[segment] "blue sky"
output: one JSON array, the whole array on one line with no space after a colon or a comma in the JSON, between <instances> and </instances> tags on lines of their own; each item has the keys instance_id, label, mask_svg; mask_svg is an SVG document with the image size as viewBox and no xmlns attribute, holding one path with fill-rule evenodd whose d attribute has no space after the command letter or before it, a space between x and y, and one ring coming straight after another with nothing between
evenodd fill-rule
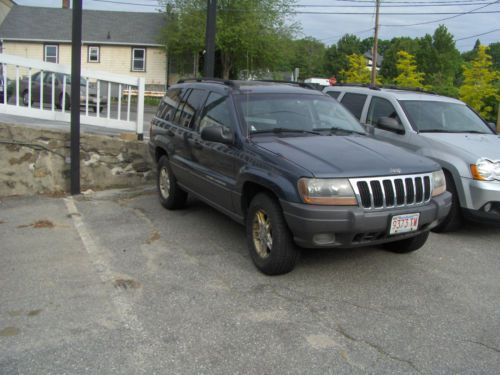
<instances>
[{"instance_id":1,"label":"blue sky","mask_svg":"<svg viewBox=\"0 0 500 375\"><path fill-rule=\"evenodd\" d=\"M382 1L382 6L393 5L381 9L380 25L398 25L396 26L381 26L380 37L384 39L389 39L395 36L408 36L413 37L422 36L428 33L432 33L439 24L444 24L457 39L487 32L497 29L497 31L479 37L483 44L500 41L500 2L493 0L415 0L415 2L426 3L410 7L406 4L393 4L399 0ZM357 34L361 39L371 35L374 22L373 8L364 0L355 0L351 3L344 0L298 0L296 4L307 5L330 5L343 6L339 8L324 8L316 7L312 8L298 7L298 11L333 12L361 12L372 13L365 15L314 14L298 14L294 19L302 25L302 36L312 36L328 44L335 43L339 37L348 32ZM92 9L153 12L160 8L157 0L115 0L120 2L129 3L128 5L103 2L99 0L83 0L84 9ZM412 13L466 12L480 7L485 7L477 11L495 11L499 13L481 14L470 14L447 20L420 25L408 26L412 24L428 22L454 16L434 14L403 16L393 16L383 13L398 12ZM21 5L56 7L61 6L62 0L14 0ZM457 41L457 46L461 51L471 49L477 37ZM465 5L465 1L478 4ZM442 4L453 1L455 5ZM404 5L407 7L394 7L394 5ZM130 3L145 5L131 5ZM351 5L357 7L347 7Z\"/></svg>"}]
</instances>

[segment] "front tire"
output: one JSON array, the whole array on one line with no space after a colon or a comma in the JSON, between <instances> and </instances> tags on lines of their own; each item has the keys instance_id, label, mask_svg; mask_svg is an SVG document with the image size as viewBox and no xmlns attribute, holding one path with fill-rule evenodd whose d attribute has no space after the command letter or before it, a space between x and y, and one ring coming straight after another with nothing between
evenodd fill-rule
<instances>
[{"instance_id":1,"label":"front tire","mask_svg":"<svg viewBox=\"0 0 500 375\"><path fill-rule=\"evenodd\" d=\"M247 213L246 224L247 243L251 257L256 267L263 273L267 275L278 275L288 273L294 268L299 256L299 251L293 241L292 236L283 216L282 209L276 199L265 193L259 193L252 199Z\"/></svg>"},{"instance_id":2,"label":"front tire","mask_svg":"<svg viewBox=\"0 0 500 375\"><path fill-rule=\"evenodd\" d=\"M163 156L159 159L157 171L157 188L160 202L165 209L173 210L181 208L184 206L187 198L187 193L177 185L177 181L170 167L167 156Z\"/></svg>"},{"instance_id":3,"label":"front tire","mask_svg":"<svg viewBox=\"0 0 500 375\"><path fill-rule=\"evenodd\" d=\"M389 251L396 253L409 253L417 250L421 248L425 244L427 240L429 235L429 231L427 231L418 235L414 237L402 240L387 243L382 245L383 248Z\"/></svg>"},{"instance_id":4,"label":"front tire","mask_svg":"<svg viewBox=\"0 0 500 375\"><path fill-rule=\"evenodd\" d=\"M458 230L462 226L463 220L462 214L459 201L457 191L453 179L449 173L445 172L446 183L447 189L452 195L452 204L450 210L448 214L442 221L442 222L432 229L433 232L438 233L452 232Z\"/></svg>"}]
</instances>

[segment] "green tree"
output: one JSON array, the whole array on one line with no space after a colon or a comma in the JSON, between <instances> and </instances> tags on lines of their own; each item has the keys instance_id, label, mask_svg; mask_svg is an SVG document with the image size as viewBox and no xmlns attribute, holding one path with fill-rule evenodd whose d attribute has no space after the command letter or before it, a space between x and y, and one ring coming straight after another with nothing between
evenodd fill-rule
<instances>
[{"instance_id":1,"label":"green tree","mask_svg":"<svg viewBox=\"0 0 500 375\"><path fill-rule=\"evenodd\" d=\"M367 66L367 59L363 55L359 54L352 54L348 56L348 69L341 72L342 76L344 77L346 82L351 83L370 83L371 79L371 73Z\"/></svg>"},{"instance_id":2,"label":"green tree","mask_svg":"<svg viewBox=\"0 0 500 375\"><path fill-rule=\"evenodd\" d=\"M399 75L396 65L398 52L405 51L413 55L417 52L418 48L418 42L414 39L407 37L398 37L391 40L383 55L384 58L381 66L380 73L384 78L385 82L390 83L394 82L394 79Z\"/></svg>"},{"instance_id":3,"label":"green tree","mask_svg":"<svg viewBox=\"0 0 500 375\"><path fill-rule=\"evenodd\" d=\"M479 39L477 39L474 46L472 50L462 53L462 60L465 62L469 62L476 58L479 47L481 44Z\"/></svg>"},{"instance_id":4,"label":"green tree","mask_svg":"<svg viewBox=\"0 0 500 375\"><path fill-rule=\"evenodd\" d=\"M498 72L492 69L492 61L491 57L487 52L487 46L480 46L476 58L469 64L465 64L463 68L464 81L459 91L460 95L460 99L468 104L481 114L485 119L493 119L495 116L492 102L500 100L499 90L494 85L495 81L500 78Z\"/></svg>"},{"instance_id":5,"label":"green tree","mask_svg":"<svg viewBox=\"0 0 500 375\"><path fill-rule=\"evenodd\" d=\"M348 56L354 54L360 54L364 53L361 41L358 37L352 34L346 34L341 38L340 38L336 45L332 45L326 50L325 57L325 68L326 72L329 76L334 75L341 81L345 81L345 77L341 74L349 68L349 61Z\"/></svg>"},{"instance_id":6,"label":"green tree","mask_svg":"<svg viewBox=\"0 0 500 375\"><path fill-rule=\"evenodd\" d=\"M297 25L286 17L294 0L222 0L217 2L217 22L216 47L223 78L227 78L231 75L235 76L238 71L247 67L250 60L254 69L273 69L277 66L283 66L287 52L285 47L288 41L297 29ZM162 34L162 39L168 50L178 55L188 53L201 54L204 48L206 17L206 0L165 0L167 21L169 17L175 22L167 23Z\"/></svg>"},{"instance_id":7,"label":"green tree","mask_svg":"<svg viewBox=\"0 0 500 375\"><path fill-rule=\"evenodd\" d=\"M492 59L492 66L494 70L500 71L500 42L495 42L497 43L491 43L489 46L489 54L491 55Z\"/></svg>"},{"instance_id":8,"label":"green tree","mask_svg":"<svg viewBox=\"0 0 500 375\"><path fill-rule=\"evenodd\" d=\"M416 54L416 60L419 68L425 75L425 83L433 87L435 91L450 91L459 76L462 62L459 50L457 50L453 36L444 25L440 25L431 36L427 34L422 38L418 40L419 47Z\"/></svg>"},{"instance_id":9,"label":"green tree","mask_svg":"<svg viewBox=\"0 0 500 375\"><path fill-rule=\"evenodd\" d=\"M325 75L325 45L321 42L313 38L310 37L292 41L291 46L293 53L291 67L294 68L298 67L299 69L300 79L305 79L311 77L321 77Z\"/></svg>"},{"instance_id":10,"label":"green tree","mask_svg":"<svg viewBox=\"0 0 500 375\"><path fill-rule=\"evenodd\" d=\"M395 78L395 82L398 86L405 87L420 88L424 88L423 82L424 78L424 74L417 71L417 65L416 67L415 57L409 53L405 51L399 51L397 55L397 61L396 65L399 75Z\"/></svg>"}]
</instances>

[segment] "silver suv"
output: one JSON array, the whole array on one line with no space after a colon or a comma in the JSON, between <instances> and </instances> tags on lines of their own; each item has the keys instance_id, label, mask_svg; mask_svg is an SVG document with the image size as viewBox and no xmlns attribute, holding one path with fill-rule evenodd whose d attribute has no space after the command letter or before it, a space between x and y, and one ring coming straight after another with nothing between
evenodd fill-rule
<instances>
[{"instance_id":1,"label":"silver suv","mask_svg":"<svg viewBox=\"0 0 500 375\"><path fill-rule=\"evenodd\" d=\"M500 223L500 137L494 132L494 124L488 124L463 102L452 98L422 92L405 90L356 86L325 87L324 92L340 101L366 128L369 134L378 139L397 145L434 160L441 164L446 176L447 189L453 194L453 205L448 216L434 231L441 232L457 230L465 218L483 222Z\"/></svg>"}]
</instances>

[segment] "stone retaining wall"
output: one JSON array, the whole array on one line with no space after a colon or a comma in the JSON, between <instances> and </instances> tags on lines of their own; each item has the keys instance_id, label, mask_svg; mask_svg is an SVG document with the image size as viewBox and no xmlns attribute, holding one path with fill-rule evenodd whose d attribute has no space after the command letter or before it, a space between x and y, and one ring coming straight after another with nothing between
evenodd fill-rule
<instances>
[{"instance_id":1,"label":"stone retaining wall","mask_svg":"<svg viewBox=\"0 0 500 375\"><path fill-rule=\"evenodd\" d=\"M12 125L0 123L0 196L44 194L61 194L69 191L70 161L70 136L68 131L57 131L21 125ZM98 190L113 188L132 187L152 182L154 178L151 159L148 152L146 141L124 140L117 136L109 136L81 133L81 185L82 191L89 189Z\"/></svg>"}]
</instances>

